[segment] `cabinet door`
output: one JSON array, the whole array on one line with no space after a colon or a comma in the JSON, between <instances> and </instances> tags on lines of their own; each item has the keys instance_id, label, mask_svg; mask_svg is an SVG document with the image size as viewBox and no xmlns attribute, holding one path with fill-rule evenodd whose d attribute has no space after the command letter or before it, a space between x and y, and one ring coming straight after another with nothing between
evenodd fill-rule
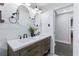
<instances>
[{"instance_id":1,"label":"cabinet door","mask_svg":"<svg viewBox=\"0 0 79 59\"><path fill-rule=\"evenodd\" d=\"M41 51L42 55L48 52L48 51L50 47L50 38L45 38L47 39L42 40L41 45Z\"/></svg>"},{"instance_id":2,"label":"cabinet door","mask_svg":"<svg viewBox=\"0 0 79 59\"><path fill-rule=\"evenodd\" d=\"M40 56L41 54L40 45L39 41L38 43L36 43L32 45L27 47L20 50L20 55L23 56Z\"/></svg>"}]
</instances>

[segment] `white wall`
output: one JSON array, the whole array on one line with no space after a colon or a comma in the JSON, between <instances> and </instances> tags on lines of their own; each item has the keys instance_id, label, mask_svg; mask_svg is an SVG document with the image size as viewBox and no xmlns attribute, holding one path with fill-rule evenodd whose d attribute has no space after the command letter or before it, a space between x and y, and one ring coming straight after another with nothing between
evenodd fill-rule
<instances>
[{"instance_id":1,"label":"white wall","mask_svg":"<svg viewBox=\"0 0 79 59\"><path fill-rule=\"evenodd\" d=\"M46 12L41 15L42 25L42 34L49 34L53 37L51 37L51 41L49 42L51 42L50 51L52 53L54 53L54 44L55 46L54 37L54 32L53 28L54 30L53 25L53 10L53 9ZM48 24L50 24L50 27L48 27Z\"/></svg>"},{"instance_id":2,"label":"white wall","mask_svg":"<svg viewBox=\"0 0 79 59\"><path fill-rule=\"evenodd\" d=\"M50 27L48 27L48 24L50 24L50 18L49 20L50 15L49 17L49 12L46 12L41 15L42 19L42 34L50 34Z\"/></svg>"},{"instance_id":3,"label":"white wall","mask_svg":"<svg viewBox=\"0 0 79 59\"><path fill-rule=\"evenodd\" d=\"M73 40L74 38L73 43L73 55L75 56L79 56L79 3L75 3L74 6L74 30L73 28L74 32L73 33L74 35Z\"/></svg>"},{"instance_id":4,"label":"white wall","mask_svg":"<svg viewBox=\"0 0 79 59\"><path fill-rule=\"evenodd\" d=\"M0 24L0 55L7 55L7 41L5 40L10 39L18 38L18 35L24 35L22 34L26 33L26 29L28 29L24 26L19 25L21 24L10 24L9 22L9 18L12 14L13 13L15 12L18 6L18 4L9 3L5 3L7 4L4 4L4 6L0 6L0 10L2 10L2 19L4 19L6 21L2 24Z\"/></svg>"},{"instance_id":5,"label":"white wall","mask_svg":"<svg viewBox=\"0 0 79 59\"><path fill-rule=\"evenodd\" d=\"M71 30L70 24L71 16L74 14L71 12L67 12L69 13L60 14L56 16L55 21L55 27L56 25L55 30L55 37L56 41L64 43L71 44L71 32L70 28Z\"/></svg>"}]
</instances>

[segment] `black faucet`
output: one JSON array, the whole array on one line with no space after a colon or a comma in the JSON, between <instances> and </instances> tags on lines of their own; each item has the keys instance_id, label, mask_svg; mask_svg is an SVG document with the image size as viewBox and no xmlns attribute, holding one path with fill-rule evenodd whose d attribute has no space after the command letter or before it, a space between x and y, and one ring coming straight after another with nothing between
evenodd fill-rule
<instances>
[{"instance_id":1,"label":"black faucet","mask_svg":"<svg viewBox=\"0 0 79 59\"><path fill-rule=\"evenodd\" d=\"M27 34L23 34L23 38L27 38Z\"/></svg>"}]
</instances>

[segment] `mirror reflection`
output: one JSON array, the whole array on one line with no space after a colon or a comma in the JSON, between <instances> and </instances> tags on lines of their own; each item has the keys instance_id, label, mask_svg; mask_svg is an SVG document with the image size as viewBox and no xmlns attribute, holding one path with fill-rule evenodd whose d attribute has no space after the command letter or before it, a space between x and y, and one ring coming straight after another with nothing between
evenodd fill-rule
<instances>
[{"instance_id":1,"label":"mirror reflection","mask_svg":"<svg viewBox=\"0 0 79 59\"><path fill-rule=\"evenodd\" d=\"M32 27L34 28L38 30L35 31L35 35L39 35L40 34L42 29L41 18L41 13L37 10L25 5L20 5L17 10L17 19L18 17L17 21L18 19L18 24L25 26L27 26L28 30L31 26Z\"/></svg>"}]
</instances>

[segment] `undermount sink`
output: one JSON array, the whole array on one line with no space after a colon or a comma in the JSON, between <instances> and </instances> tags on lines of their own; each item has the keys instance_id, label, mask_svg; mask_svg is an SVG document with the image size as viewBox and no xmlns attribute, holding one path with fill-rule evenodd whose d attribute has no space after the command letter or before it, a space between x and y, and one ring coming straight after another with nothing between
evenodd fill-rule
<instances>
[{"instance_id":1,"label":"undermount sink","mask_svg":"<svg viewBox=\"0 0 79 59\"><path fill-rule=\"evenodd\" d=\"M30 41L31 40L22 39L18 41L21 43L25 43Z\"/></svg>"},{"instance_id":2,"label":"undermount sink","mask_svg":"<svg viewBox=\"0 0 79 59\"><path fill-rule=\"evenodd\" d=\"M29 38L21 39L20 38L19 42L24 43L28 42L33 40L35 38L30 37Z\"/></svg>"}]
</instances>

